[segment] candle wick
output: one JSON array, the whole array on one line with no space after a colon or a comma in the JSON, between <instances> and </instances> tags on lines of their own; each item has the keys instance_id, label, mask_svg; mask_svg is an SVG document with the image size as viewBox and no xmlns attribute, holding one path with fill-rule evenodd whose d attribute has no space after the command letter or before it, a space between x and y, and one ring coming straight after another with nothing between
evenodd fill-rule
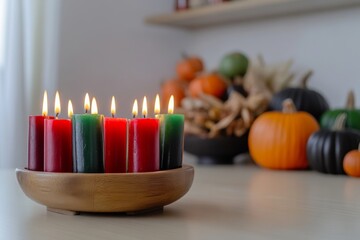
<instances>
[{"instance_id":1,"label":"candle wick","mask_svg":"<svg viewBox=\"0 0 360 240\"><path fill-rule=\"evenodd\" d=\"M56 113L56 119L58 119L59 113Z\"/></svg>"},{"instance_id":2,"label":"candle wick","mask_svg":"<svg viewBox=\"0 0 360 240\"><path fill-rule=\"evenodd\" d=\"M112 118L114 118L114 114L112 114Z\"/></svg>"},{"instance_id":3,"label":"candle wick","mask_svg":"<svg viewBox=\"0 0 360 240\"><path fill-rule=\"evenodd\" d=\"M88 111L89 110L85 109L85 113L88 113Z\"/></svg>"},{"instance_id":4,"label":"candle wick","mask_svg":"<svg viewBox=\"0 0 360 240\"><path fill-rule=\"evenodd\" d=\"M137 116L134 114L133 117L134 118Z\"/></svg>"},{"instance_id":5,"label":"candle wick","mask_svg":"<svg viewBox=\"0 0 360 240\"><path fill-rule=\"evenodd\" d=\"M143 115L143 118L146 118L146 115Z\"/></svg>"}]
</instances>

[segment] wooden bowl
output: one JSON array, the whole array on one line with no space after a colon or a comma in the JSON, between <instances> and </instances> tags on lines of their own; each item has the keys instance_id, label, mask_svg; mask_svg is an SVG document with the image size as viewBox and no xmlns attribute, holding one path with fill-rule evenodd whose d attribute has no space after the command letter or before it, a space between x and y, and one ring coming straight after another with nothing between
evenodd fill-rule
<instances>
[{"instance_id":1,"label":"wooden bowl","mask_svg":"<svg viewBox=\"0 0 360 240\"><path fill-rule=\"evenodd\" d=\"M95 174L89 173L59 173L41 172L18 169L16 169L16 173L18 181L24 193L31 199L53 210L76 212L134 212L160 208L177 200L187 193L193 183L194 169L191 165L183 165L183 167L177 169L153 172L141 173L113 173L109 174L99 173Z\"/></svg>"}]
</instances>

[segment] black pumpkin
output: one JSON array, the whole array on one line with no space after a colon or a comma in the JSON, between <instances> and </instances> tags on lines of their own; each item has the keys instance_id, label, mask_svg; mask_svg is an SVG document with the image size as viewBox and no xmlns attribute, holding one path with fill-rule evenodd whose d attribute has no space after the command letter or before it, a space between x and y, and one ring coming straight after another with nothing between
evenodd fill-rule
<instances>
[{"instance_id":1,"label":"black pumpkin","mask_svg":"<svg viewBox=\"0 0 360 240\"><path fill-rule=\"evenodd\" d=\"M352 150L357 149L360 141L360 131L349 129L343 129L346 116L344 113L337 118L335 125L335 130L323 129L311 135L307 143L307 158L309 162L310 167L315 170L323 173L338 174L345 174L343 167L343 161L344 157L348 152Z\"/></svg>"},{"instance_id":2,"label":"black pumpkin","mask_svg":"<svg viewBox=\"0 0 360 240\"><path fill-rule=\"evenodd\" d=\"M282 103L284 100L289 98L292 99L296 107L300 111L305 111L309 113L315 117L319 121L322 114L328 110L329 110L329 105L325 98L319 93L313 90L307 88L307 82L313 72L308 72L305 76L302 81L301 87L286 88L280 91L274 95L270 103L270 109L280 111L282 108Z\"/></svg>"}]
</instances>

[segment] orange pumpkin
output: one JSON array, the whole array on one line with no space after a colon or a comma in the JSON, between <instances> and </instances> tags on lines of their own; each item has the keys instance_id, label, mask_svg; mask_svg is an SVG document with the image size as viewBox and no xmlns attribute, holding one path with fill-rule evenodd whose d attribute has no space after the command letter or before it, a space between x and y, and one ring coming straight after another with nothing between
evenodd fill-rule
<instances>
[{"instance_id":1,"label":"orange pumpkin","mask_svg":"<svg viewBox=\"0 0 360 240\"><path fill-rule=\"evenodd\" d=\"M188 81L192 81L197 75L197 74L203 70L203 63L201 59L197 57L187 57L185 58L177 64L176 69L177 74L180 79Z\"/></svg>"},{"instance_id":2,"label":"orange pumpkin","mask_svg":"<svg viewBox=\"0 0 360 240\"><path fill-rule=\"evenodd\" d=\"M199 79L201 79L202 87L203 92L207 94L212 95L216 97L221 98L225 92L227 88L227 85L224 79L219 75L215 73L211 73L211 74L204 75Z\"/></svg>"},{"instance_id":3,"label":"orange pumpkin","mask_svg":"<svg viewBox=\"0 0 360 240\"><path fill-rule=\"evenodd\" d=\"M200 72L204 70L204 65L202 59L198 57L194 56L190 57L189 56L188 61L192 64L194 69L198 72Z\"/></svg>"},{"instance_id":4,"label":"orange pumpkin","mask_svg":"<svg viewBox=\"0 0 360 240\"><path fill-rule=\"evenodd\" d=\"M313 116L305 112L297 112L294 104L291 99L286 99L283 103L283 112L267 112L259 116L254 122L250 130L248 142L250 154L256 163L263 167L273 169L303 169L308 167L308 163L306 155L306 143L311 134L319 129L319 125Z\"/></svg>"},{"instance_id":5,"label":"orange pumpkin","mask_svg":"<svg viewBox=\"0 0 360 240\"><path fill-rule=\"evenodd\" d=\"M202 93L208 94L216 97L221 98L225 92L227 88L227 85L224 79L219 75L215 73L208 73L210 74L205 74L198 77L192 81L189 85L189 90L190 96L194 97L198 97Z\"/></svg>"},{"instance_id":6,"label":"orange pumpkin","mask_svg":"<svg viewBox=\"0 0 360 240\"><path fill-rule=\"evenodd\" d=\"M344 170L347 175L354 177L360 177L360 145L359 143L359 147L357 150L353 150L347 153L344 158L343 165Z\"/></svg>"},{"instance_id":7,"label":"orange pumpkin","mask_svg":"<svg viewBox=\"0 0 360 240\"><path fill-rule=\"evenodd\" d=\"M161 87L161 92L162 100L161 98L162 106L167 106L170 98L172 94L174 97L174 103L175 107L177 107L181 106L181 101L185 96L185 86L183 82L179 80L168 80L163 83Z\"/></svg>"}]
</instances>

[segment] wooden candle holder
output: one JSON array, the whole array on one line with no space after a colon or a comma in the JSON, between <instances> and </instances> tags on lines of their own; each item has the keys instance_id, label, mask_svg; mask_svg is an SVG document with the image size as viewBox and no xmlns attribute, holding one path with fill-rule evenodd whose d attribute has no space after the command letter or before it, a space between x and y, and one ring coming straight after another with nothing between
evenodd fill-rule
<instances>
[{"instance_id":1,"label":"wooden candle holder","mask_svg":"<svg viewBox=\"0 0 360 240\"><path fill-rule=\"evenodd\" d=\"M124 212L129 214L140 213L156 209L161 209L165 206L177 200L187 193L192 184L194 175L194 168L189 165L183 165L181 168L169 170L143 173L70 173L58 173L31 171L20 169L16 169L16 175L19 183L24 193L31 199L43 205L47 206L47 210L65 214L78 214L81 212Z\"/></svg>"}]
</instances>

